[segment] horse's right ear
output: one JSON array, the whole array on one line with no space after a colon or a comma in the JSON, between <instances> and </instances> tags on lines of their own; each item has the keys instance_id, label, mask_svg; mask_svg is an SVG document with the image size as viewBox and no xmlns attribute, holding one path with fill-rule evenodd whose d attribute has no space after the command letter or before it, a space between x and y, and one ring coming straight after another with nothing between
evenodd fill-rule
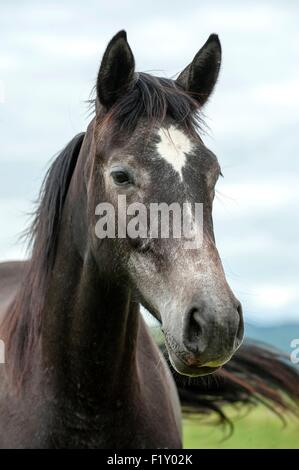
<instances>
[{"instance_id":1,"label":"horse's right ear","mask_svg":"<svg viewBox=\"0 0 299 470\"><path fill-rule=\"evenodd\" d=\"M97 79L96 89L98 98L101 104L108 108L109 108L114 104L116 100L127 92L133 84L135 67L134 57L130 47L127 41L127 37L126 32L122 30L115 35L109 43L103 57Z\"/></svg>"},{"instance_id":2,"label":"horse's right ear","mask_svg":"<svg viewBox=\"0 0 299 470\"><path fill-rule=\"evenodd\" d=\"M221 63L221 45L218 36L215 34L211 34L204 45L195 56L193 60L181 73L177 79L176 82L188 92L202 105L204 105L215 87L219 72Z\"/></svg>"}]
</instances>

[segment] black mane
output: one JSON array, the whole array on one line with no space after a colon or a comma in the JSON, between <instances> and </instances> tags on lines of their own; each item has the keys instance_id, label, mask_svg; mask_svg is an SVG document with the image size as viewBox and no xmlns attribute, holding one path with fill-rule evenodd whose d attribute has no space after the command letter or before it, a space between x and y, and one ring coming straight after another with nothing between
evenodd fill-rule
<instances>
[{"instance_id":1,"label":"black mane","mask_svg":"<svg viewBox=\"0 0 299 470\"><path fill-rule=\"evenodd\" d=\"M39 202L32 225L28 232L32 246L32 255L20 289L7 314L2 325L4 334L7 338L6 343L7 353L10 357L9 370L16 382L20 385L25 377L29 376L28 371L33 367L32 360L33 351L37 344L40 334L42 312L44 304L44 295L48 279L49 272L51 272L55 258L57 242L64 203L85 134L81 133L74 137L55 160L49 169L44 179L40 193Z\"/></svg>"},{"instance_id":2,"label":"black mane","mask_svg":"<svg viewBox=\"0 0 299 470\"><path fill-rule=\"evenodd\" d=\"M55 258L56 246L63 207L72 175L74 171L85 133L80 133L73 138L56 158L46 174L40 191L39 202L32 224L28 233L33 247L33 257L38 257L44 268L45 272L52 268Z\"/></svg>"},{"instance_id":3,"label":"black mane","mask_svg":"<svg viewBox=\"0 0 299 470\"><path fill-rule=\"evenodd\" d=\"M130 91L117 100L113 106L106 112L103 119L100 119L100 126L113 122L117 124L117 128L132 134L141 118L145 118L149 128L157 124L161 125L167 116L171 118L180 125L191 135L198 136L197 132L202 126L203 122L200 115L200 103L196 100L174 81L170 79L152 76L146 73L137 73L136 80ZM96 103L96 100L91 100L91 103Z\"/></svg>"}]
</instances>

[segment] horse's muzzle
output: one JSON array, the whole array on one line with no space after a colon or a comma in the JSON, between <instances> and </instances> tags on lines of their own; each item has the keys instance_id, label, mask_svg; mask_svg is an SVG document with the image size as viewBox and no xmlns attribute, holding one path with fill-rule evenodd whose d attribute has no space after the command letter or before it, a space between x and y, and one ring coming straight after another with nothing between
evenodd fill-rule
<instances>
[{"instance_id":1,"label":"horse's muzzle","mask_svg":"<svg viewBox=\"0 0 299 470\"><path fill-rule=\"evenodd\" d=\"M165 333L166 343L171 363L178 372L184 375L194 376L211 374L231 359L233 355L242 343L244 332L244 327L241 304L235 299L227 305L219 305L208 304L203 301L193 303L187 310L184 317L182 335L172 334L169 331ZM181 341L176 340L176 338L181 336Z\"/></svg>"}]
</instances>

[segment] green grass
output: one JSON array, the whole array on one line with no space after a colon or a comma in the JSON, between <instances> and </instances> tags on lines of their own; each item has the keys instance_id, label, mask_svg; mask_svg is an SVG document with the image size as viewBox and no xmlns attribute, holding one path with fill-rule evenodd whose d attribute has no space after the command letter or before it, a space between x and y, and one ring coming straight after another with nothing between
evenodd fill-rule
<instances>
[{"instance_id":1,"label":"green grass","mask_svg":"<svg viewBox=\"0 0 299 470\"><path fill-rule=\"evenodd\" d=\"M275 415L266 409L258 407L242 417L237 417L236 412L228 407L226 410L227 414L233 419L234 425L234 431L231 437L225 439L225 433L222 427L218 425L215 417L209 417L202 419L189 418L184 420L184 448L216 448L220 449L239 448L271 448L275 449L290 448L294 448L299 449L299 422L293 419L288 419L288 423L285 427Z\"/></svg>"}]
</instances>

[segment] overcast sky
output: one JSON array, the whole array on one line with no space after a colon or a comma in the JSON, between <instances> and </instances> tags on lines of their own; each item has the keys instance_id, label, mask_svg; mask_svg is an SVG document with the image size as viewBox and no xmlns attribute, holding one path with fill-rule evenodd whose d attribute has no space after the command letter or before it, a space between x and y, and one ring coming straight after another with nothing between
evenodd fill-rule
<instances>
[{"instance_id":1,"label":"overcast sky","mask_svg":"<svg viewBox=\"0 0 299 470\"><path fill-rule=\"evenodd\" d=\"M0 19L0 222L0 260L24 257L23 245L17 243L17 237L24 227L50 158L70 140L74 134L85 129L88 122L86 100L93 85L105 45L118 30L126 28L138 69L173 76L187 64L213 31L219 34L223 49L223 64L217 88L205 111L209 134L203 139L218 157L225 177L219 181L214 213L217 243L230 284L242 302L247 320L263 322L299 320L299 152L299 20L298 1L185 1L169 0L161 2L72 0L63 2L56 0L32 1L2 0Z\"/></svg>"}]
</instances>

